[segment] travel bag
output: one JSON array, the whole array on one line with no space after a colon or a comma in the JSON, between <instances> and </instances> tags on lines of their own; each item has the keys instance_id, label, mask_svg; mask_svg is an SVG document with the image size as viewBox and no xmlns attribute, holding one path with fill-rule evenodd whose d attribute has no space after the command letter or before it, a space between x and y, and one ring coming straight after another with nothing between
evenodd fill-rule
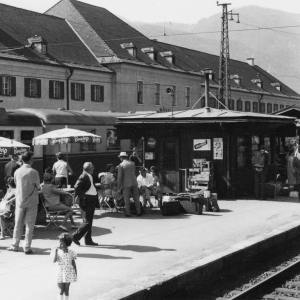
<instances>
[{"instance_id":1,"label":"travel bag","mask_svg":"<svg viewBox=\"0 0 300 300\"><path fill-rule=\"evenodd\" d=\"M165 216L169 216L178 215L180 214L181 206L179 201L175 200L173 201L166 201L162 203L162 209L161 207L162 215Z\"/></svg>"},{"instance_id":2,"label":"travel bag","mask_svg":"<svg viewBox=\"0 0 300 300\"><path fill-rule=\"evenodd\" d=\"M266 197L269 198L273 198L271 199L275 198L276 192L276 184L270 183L266 183L265 185L265 189Z\"/></svg>"},{"instance_id":3,"label":"travel bag","mask_svg":"<svg viewBox=\"0 0 300 300\"><path fill-rule=\"evenodd\" d=\"M181 208L181 213L195 214L198 215L202 214L203 207L203 203L200 198L192 198L191 195L187 194L186 195L182 194L183 195L177 195L179 196L175 198L180 202Z\"/></svg>"}]
</instances>

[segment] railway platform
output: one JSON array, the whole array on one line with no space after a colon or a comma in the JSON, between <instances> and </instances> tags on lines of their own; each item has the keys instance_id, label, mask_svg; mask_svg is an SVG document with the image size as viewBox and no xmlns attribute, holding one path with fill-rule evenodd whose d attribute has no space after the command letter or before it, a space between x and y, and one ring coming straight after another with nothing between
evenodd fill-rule
<instances>
[{"instance_id":1,"label":"railway platform","mask_svg":"<svg viewBox=\"0 0 300 300\"><path fill-rule=\"evenodd\" d=\"M172 293L181 288L187 288L196 283L200 285L209 280L225 268L230 268L250 256L268 249L272 256L272 248L300 235L300 204L298 198L282 197L278 196L274 199L263 201L250 199L228 200L218 200L221 212L205 212L201 215L162 216L158 209L146 210L146 214L140 217L125 218L122 214L106 211L96 211L93 230L93 239L100 245L96 247L71 245L71 249L77 252L78 281L70 286L70 300L96 300L128 299L132 300L149 299L163 299L165 295ZM57 287L52 274L54 268L49 255L51 248L57 245L57 237L61 232L52 227L45 230L43 226L38 226L35 230L32 245L35 255L24 255L24 251L10 252L5 250L10 244L10 238L0 241L0 266L1 298L15 300L39 299L48 300L56 299ZM75 219L80 222L78 214Z\"/></svg>"}]
</instances>

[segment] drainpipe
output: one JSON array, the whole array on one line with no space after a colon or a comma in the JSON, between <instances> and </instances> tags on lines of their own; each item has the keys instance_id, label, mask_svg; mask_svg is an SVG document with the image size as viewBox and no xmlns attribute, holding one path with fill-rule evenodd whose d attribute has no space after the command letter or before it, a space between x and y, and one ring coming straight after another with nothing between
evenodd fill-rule
<instances>
[{"instance_id":1,"label":"drainpipe","mask_svg":"<svg viewBox=\"0 0 300 300\"><path fill-rule=\"evenodd\" d=\"M263 94L260 94L260 99L258 99L258 111L260 114L260 103L264 96Z\"/></svg>"},{"instance_id":2,"label":"drainpipe","mask_svg":"<svg viewBox=\"0 0 300 300\"><path fill-rule=\"evenodd\" d=\"M69 94L69 80L72 76L74 72L74 69L73 68L69 68L70 73L68 77L66 79L66 110L69 110L69 104L70 100L69 97L70 99Z\"/></svg>"}]
</instances>

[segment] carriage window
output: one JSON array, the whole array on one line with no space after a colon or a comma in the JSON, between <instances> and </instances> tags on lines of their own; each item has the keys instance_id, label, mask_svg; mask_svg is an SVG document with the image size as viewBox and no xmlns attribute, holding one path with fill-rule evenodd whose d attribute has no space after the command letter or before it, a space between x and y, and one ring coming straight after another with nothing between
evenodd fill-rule
<instances>
[{"instance_id":1,"label":"carriage window","mask_svg":"<svg viewBox=\"0 0 300 300\"><path fill-rule=\"evenodd\" d=\"M34 146L32 144L32 140L34 137L34 131L21 131L21 143L25 144L29 146L30 146L30 151L33 152L34 152Z\"/></svg>"},{"instance_id":2,"label":"carriage window","mask_svg":"<svg viewBox=\"0 0 300 300\"><path fill-rule=\"evenodd\" d=\"M0 137L2 137L10 139L14 139L14 131L2 131L4 130L0 131Z\"/></svg>"},{"instance_id":3,"label":"carriage window","mask_svg":"<svg viewBox=\"0 0 300 300\"><path fill-rule=\"evenodd\" d=\"M95 152L96 150L96 144L80 143L80 152ZM86 131L93 134L96 134L96 129L92 129L94 130L85 130ZM83 130L84 132L84 129L82 129Z\"/></svg>"}]
</instances>

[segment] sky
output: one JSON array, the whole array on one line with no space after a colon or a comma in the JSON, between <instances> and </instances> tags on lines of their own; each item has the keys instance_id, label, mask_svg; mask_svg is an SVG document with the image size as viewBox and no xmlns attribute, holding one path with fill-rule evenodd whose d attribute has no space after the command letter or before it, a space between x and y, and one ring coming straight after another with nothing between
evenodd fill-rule
<instances>
[{"instance_id":1,"label":"sky","mask_svg":"<svg viewBox=\"0 0 300 300\"><path fill-rule=\"evenodd\" d=\"M207 18L215 14L222 12L222 7L217 5L216 0L84 0L80 1L105 8L112 12L114 14L131 21L138 21L151 23L160 22L171 22L193 24L203 18ZM300 21L300 0L234 0L230 1L218 1L221 3L231 3L227 10L234 10L244 6L255 5L280 10L287 12L299 14L299 23ZM60 1L58 0L0 0L1 3L42 13Z\"/></svg>"}]
</instances>

